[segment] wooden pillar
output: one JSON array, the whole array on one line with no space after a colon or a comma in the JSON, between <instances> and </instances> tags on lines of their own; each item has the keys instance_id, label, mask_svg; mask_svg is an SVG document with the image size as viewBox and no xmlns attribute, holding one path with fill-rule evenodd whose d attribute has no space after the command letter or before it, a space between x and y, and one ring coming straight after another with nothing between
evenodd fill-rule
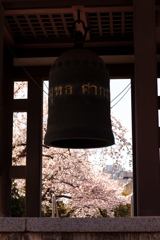
<instances>
[{"instance_id":1,"label":"wooden pillar","mask_svg":"<svg viewBox=\"0 0 160 240\"><path fill-rule=\"evenodd\" d=\"M3 25L4 15L4 11L3 7L1 3L1 0L0 3L0 154L1 156L2 144L2 107L3 109L2 95L3 91L2 90L2 84L3 68Z\"/></svg>"},{"instance_id":2,"label":"wooden pillar","mask_svg":"<svg viewBox=\"0 0 160 240\"><path fill-rule=\"evenodd\" d=\"M28 83L28 102L27 125L27 161L26 165L27 169L26 182L26 217L40 217L41 215L41 195L42 161L42 112L43 90L42 80L35 79L36 83L32 80L30 79Z\"/></svg>"},{"instance_id":3,"label":"wooden pillar","mask_svg":"<svg viewBox=\"0 0 160 240\"><path fill-rule=\"evenodd\" d=\"M3 203L4 205L3 194L2 196L3 192L2 179L2 174L3 170L2 169L3 165L2 158L2 148L3 150L2 142L3 144L2 137L2 122L3 110L2 112L3 106L2 95L3 91L2 88L3 70L3 28L4 10L0 0L0 33L0 216L4 216L5 214L3 210Z\"/></svg>"},{"instance_id":4,"label":"wooden pillar","mask_svg":"<svg viewBox=\"0 0 160 240\"><path fill-rule=\"evenodd\" d=\"M4 63L3 60L3 51L4 53L3 44L3 28L4 10L0 0L0 216L10 216L11 198L11 182L9 174L10 169L12 161L12 116L11 103L13 95L13 88L12 90L13 85L11 80L12 58L9 52L5 50L4 59Z\"/></svg>"},{"instance_id":5,"label":"wooden pillar","mask_svg":"<svg viewBox=\"0 0 160 240\"><path fill-rule=\"evenodd\" d=\"M158 133L158 116L157 93L157 76L156 49L155 26L155 0L133 0L134 14L134 38L135 60L135 118L136 140L136 177L137 195L135 200L137 207L137 216L160 216L160 183L159 160Z\"/></svg>"},{"instance_id":6,"label":"wooden pillar","mask_svg":"<svg viewBox=\"0 0 160 240\"><path fill-rule=\"evenodd\" d=\"M3 38L3 31L4 13L4 9L0 0L0 216L10 216L11 212L11 181L9 173L12 162L12 112L11 105L13 94L13 85L11 77L12 63L12 57L10 53L6 48L4 51ZM4 57L3 55L4 52Z\"/></svg>"}]
</instances>

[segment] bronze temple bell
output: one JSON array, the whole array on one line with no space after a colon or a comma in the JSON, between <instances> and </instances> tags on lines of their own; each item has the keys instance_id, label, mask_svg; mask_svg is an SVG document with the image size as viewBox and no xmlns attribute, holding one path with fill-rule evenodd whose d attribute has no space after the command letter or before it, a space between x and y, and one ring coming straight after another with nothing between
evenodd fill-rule
<instances>
[{"instance_id":1,"label":"bronze temple bell","mask_svg":"<svg viewBox=\"0 0 160 240\"><path fill-rule=\"evenodd\" d=\"M111 128L110 111L110 88L109 83L110 83L108 71L105 62L97 55L91 51L82 48L88 29L80 18L80 12L78 9L78 19L73 23L73 27L70 29L71 35L75 41L75 48L64 53L56 60L51 69L49 79L49 102L48 121L47 132L45 138L45 144L51 146L63 148L96 148L109 146L115 143ZM76 24L82 24L84 31L84 35L81 31L76 31Z\"/></svg>"},{"instance_id":2,"label":"bronze temple bell","mask_svg":"<svg viewBox=\"0 0 160 240\"><path fill-rule=\"evenodd\" d=\"M47 132L45 138L45 144L56 147L67 148L96 148L109 146L115 143L111 128L110 111L110 99L109 74L106 65L102 59L94 53L88 50L82 48L76 49L75 48L62 54L55 62L51 69L49 79L49 111Z\"/></svg>"}]
</instances>

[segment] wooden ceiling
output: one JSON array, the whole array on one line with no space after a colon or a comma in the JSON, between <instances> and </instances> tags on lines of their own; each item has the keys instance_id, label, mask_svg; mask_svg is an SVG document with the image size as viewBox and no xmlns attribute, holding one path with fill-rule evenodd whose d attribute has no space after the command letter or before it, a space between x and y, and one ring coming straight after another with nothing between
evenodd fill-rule
<instances>
[{"instance_id":1,"label":"wooden ceiling","mask_svg":"<svg viewBox=\"0 0 160 240\"><path fill-rule=\"evenodd\" d=\"M97 0L74 1L70 0L66 1L62 0L56 1L37 1L23 0L19 1L7 0L1 0L2 3L5 9L5 19L4 23L5 43L11 47L17 49L32 49L69 48L74 46L74 42L70 36L69 28L73 26L73 22L77 19L77 11L80 10L80 18L89 29L84 46L91 48L114 47L120 52L120 49L125 47L133 50L133 40L134 36L133 29L133 6L131 0L110 0L106 1L102 0L97 1ZM160 5L159 1L156 1L156 21L155 21L157 32L157 44L160 40L159 28L160 30ZM82 24L76 24L76 29L83 31Z\"/></svg>"},{"instance_id":2,"label":"wooden ceiling","mask_svg":"<svg viewBox=\"0 0 160 240\"><path fill-rule=\"evenodd\" d=\"M113 42L121 41L121 43L125 42L125 44L131 44L133 40L133 14L132 7L119 7L117 10L117 7L85 7L81 6L79 7L62 8L40 9L33 9L25 10L27 9L17 10L5 10L5 31L9 36L11 44L19 46L24 47L28 45L32 45L43 44L45 48L45 46L49 44L56 47L62 47L70 45L73 42L70 36L69 29L73 26L73 22L77 19L77 10L80 9L80 19L83 20L86 26L90 28L86 39L86 43L91 44L98 46L102 45L106 42ZM79 25L78 22L76 28L83 28L81 22Z\"/></svg>"}]
</instances>

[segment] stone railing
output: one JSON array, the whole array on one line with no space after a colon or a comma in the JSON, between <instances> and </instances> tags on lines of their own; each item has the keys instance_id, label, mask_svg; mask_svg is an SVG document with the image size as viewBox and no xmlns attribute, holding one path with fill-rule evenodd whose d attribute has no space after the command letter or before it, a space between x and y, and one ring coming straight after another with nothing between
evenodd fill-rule
<instances>
[{"instance_id":1,"label":"stone railing","mask_svg":"<svg viewBox=\"0 0 160 240\"><path fill-rule=\"evenodd\" d=\"M129 240L153 240L160 239L160 217L145 217L123 218L81 218L28 218L10 218L0 217L0 240Z\"/></svg>"}]
</instances>

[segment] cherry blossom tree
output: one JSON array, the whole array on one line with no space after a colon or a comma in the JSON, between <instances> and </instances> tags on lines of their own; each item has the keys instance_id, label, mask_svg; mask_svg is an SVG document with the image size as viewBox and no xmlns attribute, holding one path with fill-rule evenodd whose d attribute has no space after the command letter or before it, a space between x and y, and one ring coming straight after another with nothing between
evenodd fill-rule
<instances>
[{"instance_id":1,"label":"cherry blossom tree","mask_svg":"<svg viewBox=\"0 0 160 240\"><path fill-rule=\"evenodd\" d=\"M98 216L100 209L106 209L109 215L113 216L112 210L121 204L129 204L130 198L122 195L124 185L117 180L113 180L110 175L103 172L102 169L107 163L107 158L112 158L116 166L120 165L126 153L131 158L131 143L125 138L126 130L119 121L112 117L112 124L117 148L113 147L90 150L63 149L50 147L43 145L43 154L42 177L42 206L44 210L51 207L51 197L54 192L56 198L64 203L66 207L72 211L74 217L89 217ZM14 120L13 127L13 152L12 157L13 161L13 165L25 165L26 151L26 117L25 113L14 113L13 120ZM44 99L44 108L43 131L43 138L45 134L47 123L47 107L48 105L46 96ZM22 188L22 182L17 179L18 188ZM16 90L15 95L19 93Z\"/></svg>"},{"instance_id":2,"label":"cherry blossom tree","mask_svg":"<svg viewBox=\"0 0 160 240\"><path fill-rule=\"evenodd\" d=\"M62 198L65 203L67 207L73 210L75 215L80 217L89 216L94 216L99 209L107 209L107 211L110 215L112 209L119 205L128 203L128 198L121 195L123 190L123 186L119 184L119 182L114 180L110 178L110 175L104 174L101 170L95 169L93 164L88 161L88 153L84 150L58 150L59 152L56 151L58 149L52 150L52 155L49 148L48 151L44 150L47 157L44 157L43 164L43 192L42 199L49 208L49 201L52 193L55 193L58 199ZM48 155L50 155L50 159L48 159ZM64 200L68 198L68 201Z\"/></svg>"}]
</instances>

